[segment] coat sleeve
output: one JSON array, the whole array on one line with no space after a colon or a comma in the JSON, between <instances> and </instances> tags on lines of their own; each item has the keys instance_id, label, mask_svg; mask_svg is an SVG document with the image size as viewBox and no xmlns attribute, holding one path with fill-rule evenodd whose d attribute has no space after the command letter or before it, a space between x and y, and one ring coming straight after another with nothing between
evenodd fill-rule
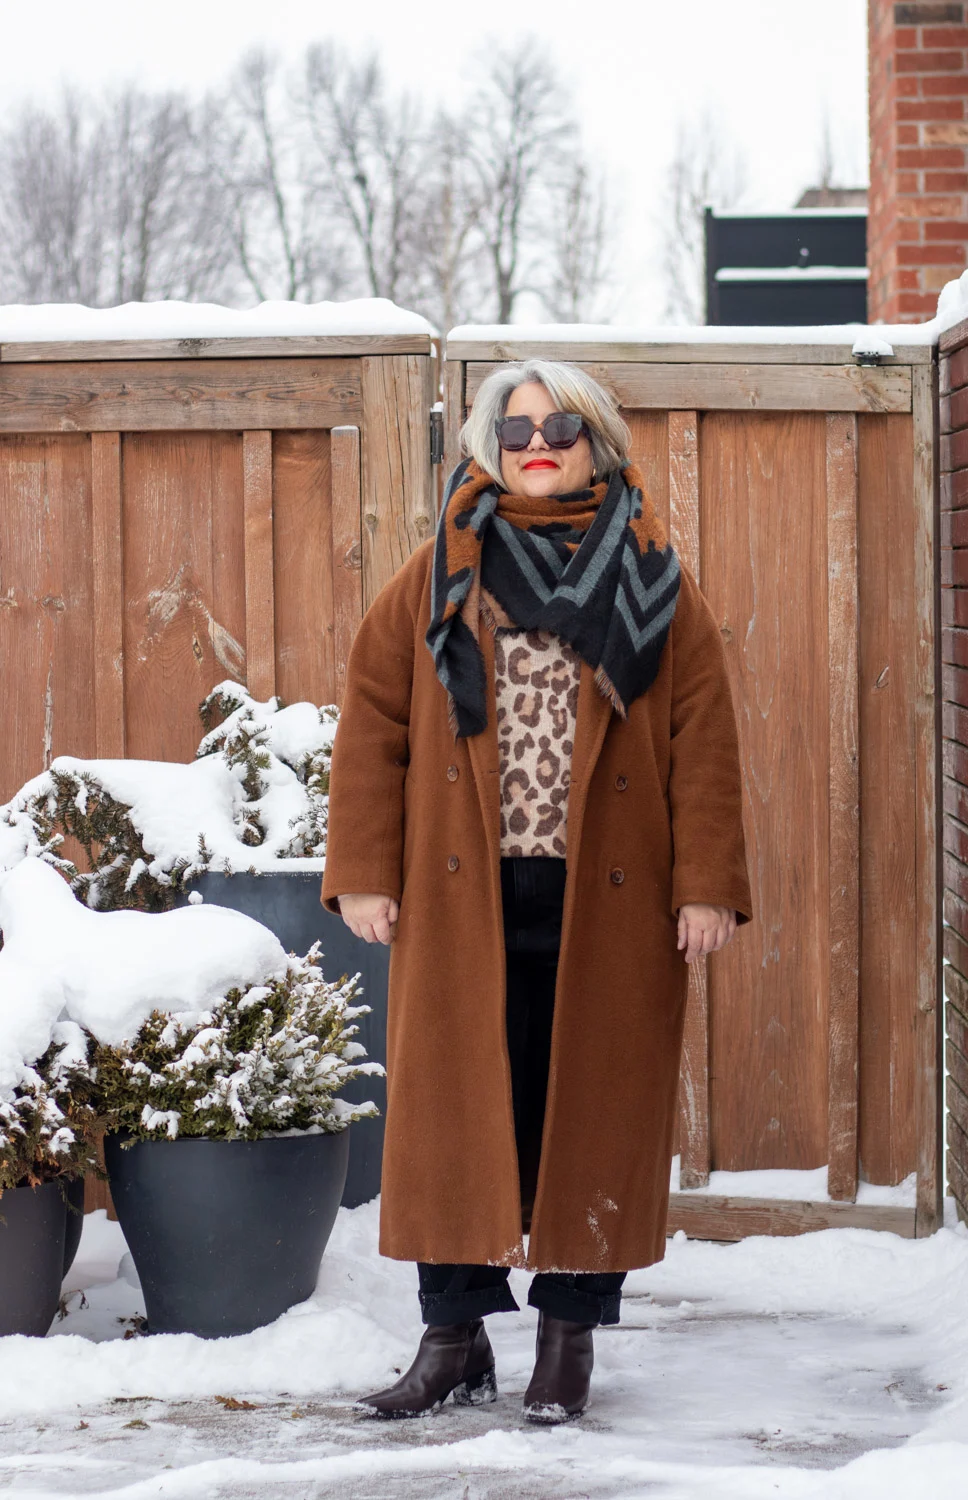
<instances>
[{"instance_id":1,"label":"coat sleeve","mask_svg":"<svg viewBox=\"0 0 968 1500\"><path fill-rule=\"evenodd\" d=\"M674 850L672 905L673 915L687 902L727 906L735 911L738 925L753 918L742 818L742 787L737 728L722 640L716 621L692 573L683 567L679 598L671 632L673 646L671 724L671 751L669 791Z\"/></svg>"},{"instance_id":2,"label":"coat sleeve","mask_svg":"<svg viewBox=\"0 0 968 1500\"><path fill-rule=\"evenodd\" d=\"M349 654L343 703L335 736L331 762L327 845L321 900L326 909L338 914L340 893L382 894L400 900L402 887L403 789L406 771L414 655L415 609L419 580L415 554L382 589L362 619Z\"/></svg>"}]
</instances>

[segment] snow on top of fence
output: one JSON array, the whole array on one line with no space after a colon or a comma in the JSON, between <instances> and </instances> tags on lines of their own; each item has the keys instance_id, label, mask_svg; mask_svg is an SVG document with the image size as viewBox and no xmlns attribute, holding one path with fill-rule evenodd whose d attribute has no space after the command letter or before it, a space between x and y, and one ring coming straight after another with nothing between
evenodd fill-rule
<instances>
[{"instance_id":1,"label":"snow on top of fence","mask_svg":"<svg viewBox=\"0 0 968 1500\"><path fill-rule=\"evenodd\" d=\"M469 344L565 344L758 345L854 345L874 335L892 343L904 345L932 345L944 329L936 319L924 324L894 325L851 323L838 325L740 326L561 324L471 324L454 327L447 335L447 346ZM960 317L968 315L968 296Z\"/></svg>"},{"instance_id":2,"label":"snow on top of fence","mask_svg":"<svg viewBox=\"0 0 968 1500\"><path fill-rule=\"evenodd\" d=\"M366 336L433 335L433 326L419 314L403 309L384 297L333 302L303 303L288 301L266 301L250 309L237 309L215 304L174 301L132 302L109 308L94 308L78 304L0 305L0 342L68 341L122 339L176 339L307 336Z\"/></svg>"},{"instance_id":3,"label":"snow on top of fence","mask_svg":"<svg viewBox=\"0 0 968 1500\"><path fill-rule=\"evenodd\" d=\"M968 271L946 284L940 293L935 318L922 323L900 324L845 324L774 326L683 326L580 324L470 324L454 327L447 335L447 346L463 344L616 344L775 345L850 346L854 354L890 357L889 346L933 346L949 328L968 318Z\"/></svg>"}]
</instances>

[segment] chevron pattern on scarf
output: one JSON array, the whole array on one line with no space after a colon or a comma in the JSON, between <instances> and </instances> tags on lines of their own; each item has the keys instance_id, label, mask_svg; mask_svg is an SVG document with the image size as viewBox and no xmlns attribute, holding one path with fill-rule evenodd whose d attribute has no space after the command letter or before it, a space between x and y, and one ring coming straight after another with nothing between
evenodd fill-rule
<instances>
[{"instance_id":1,"label":"chevron pattern on scarf","mask_svg":"<svg viewBox=\"0 0 968 1500\"><path fill-rule=\"evenodd\" d=\"M676 608L680 582L679 562L635 465L629 462L593 488L558 497L527 497L507 495L474 461L464 459L449 479L435 536L432 583L431 621L425 636L440 681L447 691L450 723L456 738L479 734L487 725L485 667L478 637L482 587L520 628L550 630L569 643L594 670L596 684L620 715L653 683Z\"/></svg>"}]
</instances>

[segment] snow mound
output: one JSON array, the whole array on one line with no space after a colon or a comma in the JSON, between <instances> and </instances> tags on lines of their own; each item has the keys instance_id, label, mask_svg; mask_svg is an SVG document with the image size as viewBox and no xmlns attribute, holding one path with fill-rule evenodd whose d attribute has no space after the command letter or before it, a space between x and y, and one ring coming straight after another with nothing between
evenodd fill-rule
<instances>
[{"instance_id":1,"label":"snow mound","mask_svg":"<svg viewBox=\"0 0 968 1500\"><path fill-rule=\"evenodd\" d=\"M0 926L5 944L0 952L0 1097L17 1087L25 1065L44 1054L56 1023L73 1020L110 1046L130 1039L154 1009L199 1016L229 990L284 976L288 962L284 948L269 930L245 915L213 905L190 906L165 913L93 912L76 900L60 875L43 860L27 858L0 876Z\"/></svg>"},{"instance_id":2,"label":"snow mound","mask_svg":"<svg viewBox=\"0 0 968 1500\"><path fill-rule=\"evenodd\" d=\"M434 331L426 319L383 298L367 298L336 302L302 303L286 301L264 301L252 309L240 310L214 304L173 301L132 302L110 308L93 308L79 304L13 305L0 306L0 342L135 339L178 339L305 336L431 335Z\"/></svg>"}]
</instances>

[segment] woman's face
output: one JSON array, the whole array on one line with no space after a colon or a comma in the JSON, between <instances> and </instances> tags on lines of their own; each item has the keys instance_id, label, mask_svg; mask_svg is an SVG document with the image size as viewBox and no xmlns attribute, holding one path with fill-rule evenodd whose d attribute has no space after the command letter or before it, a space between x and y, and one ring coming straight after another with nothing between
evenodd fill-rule
<instances>
[{"instance_id":1,"label":"woman's face","mask_svg":"<svg viewBox=\"0 0 968 1500\"><path fill-rule=\"evenodd\" d=\"M527 448L521 451L501 450L501 468L503 483L509 493L535 497L564 494L589 487L591 483L593 465L591 443L583 434L571 448L554 450L548 446L541 432L536 429ZM526 415L537 425L559 408L544 386L539 383L528 383L519 386L512 392L505 414L509 416Z\"/></svg>"}]
</instances>

